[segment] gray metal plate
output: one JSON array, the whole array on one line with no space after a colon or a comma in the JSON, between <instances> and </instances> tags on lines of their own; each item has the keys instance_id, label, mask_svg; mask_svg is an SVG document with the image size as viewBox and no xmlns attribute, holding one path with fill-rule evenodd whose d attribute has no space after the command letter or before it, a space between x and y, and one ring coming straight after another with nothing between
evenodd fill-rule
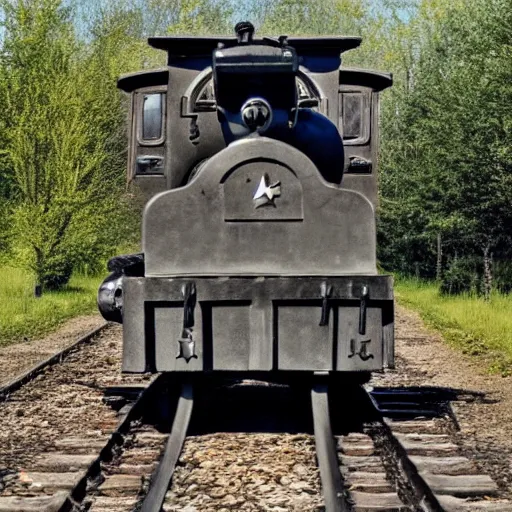
<instances>
[{"instance_id":1,"label":"gray metal plate","mask_svg":"<svg viewBox=\"0 0 512 512\"><path fill-rule=\"evenodd\" d=\"M203 356L204 352L203 348L202 319L201 308L196 308L195 321L195 325L193 331L193 338L195 357L187 361L182 357L178 359L179 351L179 347L178 340L182 337L183 317L183 306L177 302L172 305L159 305L154 308L155 342L155 367L158 372L167 371L199 371L203 369Z\"/></svg>"},{"instance_id":2,"label":"gray metal plate","mask_svg":"<svg viewBox=\"0 0 512 512\"><path fill-rule=\"evenodd\" d=\"M359 307L340 307L338 310L339 314L338 323L338 339L337 362L336 369L340 371L370 371L382 369L383 365L383 359L382 312L381 308L369 307L367 313L366 331L364 335L359 334Z\"/></svg>"},{"instance_id":3,"label":"gray metal plate","mask_svg":"<svg viewBox=\"0 0 512 512\"><path fill-rule=\"evenodd\" d=\"M292 305L281 305L274 308L275 320L277 324L278 368L282 370L298 370L319 371L332 370L333 364L333 320L326 326L318 326L321 313L321 307L307 306L301 306L299 302Z\"/></svg>"},{"instance_id":4,"label":"gray metal plate","mask_svg":"<svg viewBox=\"0 0 512 512\"><path fill-rule=\"evenodd\" d=\"M209 160L194 180L185 187L165 192L154 197L146 206L143 224L143 242L147 277L182 275L305 275L376 274L375 245L375 223L373 205L359 192L343 189L325 182L312 162L303 154L287 144L262 137L235 142ZM269 175L270 184L281 182L280 196L273 198L273 203L257 208L253 198L265 173Z\"/></svg>"},{"instance_id":5,"label":"gray metal plate","mask_svg":"<svg viewBox=\"0 0 512 512\"><path fill-rule=\"evenodd\" d=\"M212 319L213 361L213 368L220 370L247 370L249 366L251 330L250 322L251 308L250 304L246 302L241 302L240 304L212 305L211 315Z\"/></svg>"},{"instance_id":6,"label":"gray metal plate","mask_svg":"<svg viewBox=\"0 0 512 512\"><path fill-rule=\"evenodd\" d=\"M392 313L393 309L392 279L388 276L359 276L355 277L225 278L193 278L198 293L192 334L197 358L177 358L183 326L183 303L182 286L193 279L167 278L125 278L123 283L125 296L123 370L129 372L160 371L265 371L276 370L319 371L323 370L346 371L364 371L378 369L393 363L389 353L393 343ZM360 296L365 285L370 290L365 335L358 334ZM321 283L328 283L332 290L329 306L330 312L328 326L319 326L322 310ZM368 340L366 351L361 351L362 342ZM354 354L350 358L352 338L354 342Z\"/></svg>"}]
</instances>

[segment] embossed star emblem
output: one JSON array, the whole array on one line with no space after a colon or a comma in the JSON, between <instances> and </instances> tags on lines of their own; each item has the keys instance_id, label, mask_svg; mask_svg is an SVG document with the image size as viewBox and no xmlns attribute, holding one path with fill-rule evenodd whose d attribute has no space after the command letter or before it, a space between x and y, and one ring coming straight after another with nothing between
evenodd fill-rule
<instances>
[{"instance_id":1,"label":"embossed star emblem","mask_svg":"<svg viewBox=\"0 0 512 512\"><path fill-rule=\"evenodd\" d=\"M276 206L273 198L279 197L281 193L280 181L275 182L274 184L270 184L270 178L267 172L262 177L259 185L253 197L253 200L255 204L255 209L256 209L262 206L269 205Z\"/></svg>"}]
</instances>

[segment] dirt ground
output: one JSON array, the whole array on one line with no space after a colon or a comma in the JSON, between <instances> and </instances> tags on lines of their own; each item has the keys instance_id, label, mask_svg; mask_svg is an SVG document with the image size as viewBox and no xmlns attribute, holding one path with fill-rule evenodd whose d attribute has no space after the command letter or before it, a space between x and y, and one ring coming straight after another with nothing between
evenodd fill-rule
<instances>
[{"instance_id":1,"label":"dirt ground","mask_svg":"<svg viewBox=\"0 0 512 512\"><path fill-rule=\"evenodd\" d=\"M0 387L7 384L15 377L56 353L71 344L80 337L84 335L103 324L104 320L99 315L82 316L71 319L66 322L57 330L43 338L14 344L3 347L0 347Z\"/></svg>"},{"instance_id":2,"label":"dirt ground","mask_svg":"<svg viewBox=\"0 0 512 512\"><path fill-rule=\"evenodd\" d=\"M451 404L460 430L454 433L455 440L467 456L475 461L482 471L488 474L497 482L504 497L512 498L512 378L489 374L487 365L481 360L463 354L447 345L439 333L427 329L417 313L398 306L396 312L396 369L374 377L371 383L376 386L434 386L483 393L482 397L469 393Z\"/></svg>"}]
</instances>

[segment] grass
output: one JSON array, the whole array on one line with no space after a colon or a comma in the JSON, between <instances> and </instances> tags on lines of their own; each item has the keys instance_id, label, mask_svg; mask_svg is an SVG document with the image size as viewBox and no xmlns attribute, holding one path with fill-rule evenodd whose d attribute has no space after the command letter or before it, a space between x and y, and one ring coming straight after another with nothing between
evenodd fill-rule
<instances>
[{"instance_id":1,"label":"grass","mask_svg":"<svg viewBox=\"0 0 512 512\"><path fill-rule=\"evenodd\" d=\"M419 312L426 324L440 331L450 345L460 348L464 353L474 356L480 356L493 372L497 372L507 375L512 374L512 296L494 293L489 302L485 302L483 298L472 295L448 296L439 295L437 284L418 280L398 278L395 285L398 302Z\"/></svg>"},{"instance_id":2,"label":"grass","mask_svg":"<svg viewBox=\"0 0 512 512\"><path fill-rule=\"evenodd\" d=\"M17 268L2 266L0 270L0 346L46 334L71 317L83 314L91 314L97 312L96 299L97 290L101 281L100 277L74 275L67 286L61 291L44 293L40 299L33 296L34 280L30 274L23 270Z\"/></svg>"}]
</instances>

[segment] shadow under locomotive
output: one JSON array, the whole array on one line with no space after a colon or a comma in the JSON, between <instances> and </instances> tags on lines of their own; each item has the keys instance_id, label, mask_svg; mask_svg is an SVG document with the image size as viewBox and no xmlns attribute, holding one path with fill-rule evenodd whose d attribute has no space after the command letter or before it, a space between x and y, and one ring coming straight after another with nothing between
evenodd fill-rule
<instances>
[{"instance_id":1,"label":"shadow under locomotive","mask_svg":"<svg viewBox=\"0 0 512 512\"><path fill-rule=\"evenodd\" d=\"M206 376L194 379L194 409L187 432L191 436L223 432L264 433L314 433L311 405L311 389L313 382L303 378L292 384L288 383L250 380L245 381ZM413 421L418 419L449 418L457 425L451 406L454 401L492 403L494 399L487 398L485 393L470 390L428 386L376 387L369 391L364 386L339 380L329 385L329 408L332 431L335 436L356 432L363 432L368 424L381 423L386 418L404 421ZM170 376L164 376L157 392L153 393L143 409L143 422L155 425L161 432L169 432L175 415L181 382ZM134 399L130 393L125 399Z\"/></svg>"}]
</instances>

